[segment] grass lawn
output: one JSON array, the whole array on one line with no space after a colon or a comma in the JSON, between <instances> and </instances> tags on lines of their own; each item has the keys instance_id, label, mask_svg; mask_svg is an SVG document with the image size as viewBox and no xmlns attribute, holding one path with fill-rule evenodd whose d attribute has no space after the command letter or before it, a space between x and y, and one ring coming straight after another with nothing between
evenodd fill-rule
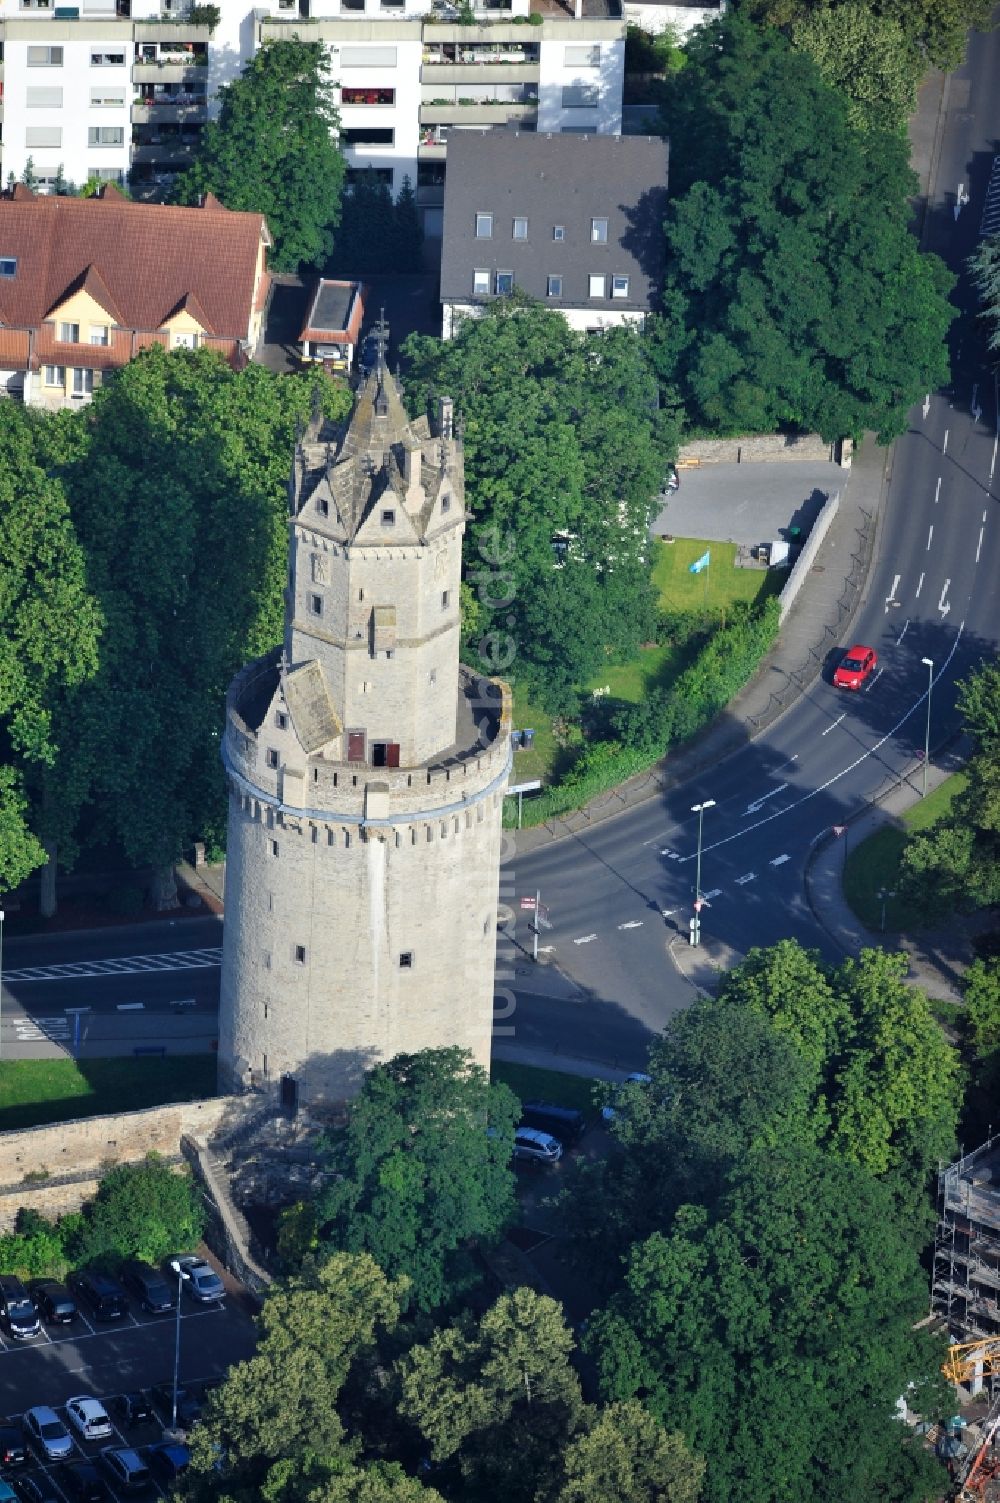
<instances>
[{"instance_id":1,"label":"grass lawn","mask_svg":"<svg viewBox=\"0 0 1000 1503\"><path fill-rule=\"evenodd\" d=\"M0 1061L0 1132L95 1115L121 1113L172 1102L216 1095L216 1055L210 1054L156 1058L110 1058L76 1061L67 1058Z\"/></svg>"},{"instance_id":2,"label":"grass lawn","mask_svg":"<svg viewBox=\"0 0 1000 1503\"><path fill-rule=\"evenodd\" d=\"M593 1092L595 1081L588 1078L520 1064L494 1060L491 1069L492 1079L505 1083L522 1100L543 1100L549 1103L579 1110L589 1115L594 1115Z\"/></svg>"},{"instance_id":3,"label":"grass lawn","mask_svg":"<svg viewBox=\"0 0 1000 1503\"><path fill-rule=\"evenodd\" d=\"M737 548L735 543L678 538L671 544L659 539L653 540L653 582L658 591L661 608L668 610L691 610L720 609L736 602L752 601L780 589L787 576L786 572L736 568L734 564ZM710 551L710 565L698 575L690 573L690 565L706 552Z\"/></svg>"},{"instance_id":4,"label":"grass lawn","mask_svg":"<svg viewBox=\"0 0 1000 1503\"><path fill-rule=\"evenodd\" d=\"M879 931L881 924L881 900L878 896L879 890L894 891L898 885L899 860L908 834L926 829L949 810L953 799L966 786L965 773L958 773L948 779L904 814L900 827L884 826L851 852L846 861L843 884L844 894L854 913L870 929ZM907 926L908 916L897 898L886 898L886 930L896 932Z\"/></svg>"}]
</instances>

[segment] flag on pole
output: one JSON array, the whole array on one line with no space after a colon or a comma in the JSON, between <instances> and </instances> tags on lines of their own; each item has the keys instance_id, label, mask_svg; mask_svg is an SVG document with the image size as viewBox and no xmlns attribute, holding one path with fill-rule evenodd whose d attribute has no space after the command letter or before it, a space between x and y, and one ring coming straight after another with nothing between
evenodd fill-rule
<instances>
[{"instance_id":1,"label":"flag on pole","mask_svg":"<svg viewBox=\"0 0 1000 1503\"><path fill-rule=\"evenodd\" d=\"M706 550L704 554L693 562L689 567L689 571L693 574L698 574L708 567L710 562L710 550Z\"/></svg>"}]
</instances>

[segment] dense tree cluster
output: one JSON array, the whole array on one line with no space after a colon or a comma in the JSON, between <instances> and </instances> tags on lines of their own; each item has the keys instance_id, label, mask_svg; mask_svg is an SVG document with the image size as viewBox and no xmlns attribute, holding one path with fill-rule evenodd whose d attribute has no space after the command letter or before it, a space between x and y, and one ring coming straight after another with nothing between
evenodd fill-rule
<instances>
[{"instance_id":1,"label":"dense tree cluster","mask_svg":"<svg viewBox=\"0 0 1000 1503\"><path fill-rule=\"evenodd\" d=\"M398 197L394 201L389 186L376 177L373 170L362 174L344 193L341 206L341 217L328 267L332 275L376 275L390 273L412 273L421 270L422 260L423 230L410 178L405 177Z\"/></svg>"},{"instance_id":2,"label":"dense tree cluster","mask_svg":"<svg viewBox=\"0 0 1000 1503\"><path fill-rule=\"evenodd\" d=\"M992 13L991 0L873 0L867 8L878 19L890 18L897 24L908 45L917 50L926 65L947 69L958 66L964 54L967 32L971 29L990 30ZM741 14L773 26L788 28L817 15L836 15L853 7L855 0L737 0Z\"/></svg>"}]
</instances>

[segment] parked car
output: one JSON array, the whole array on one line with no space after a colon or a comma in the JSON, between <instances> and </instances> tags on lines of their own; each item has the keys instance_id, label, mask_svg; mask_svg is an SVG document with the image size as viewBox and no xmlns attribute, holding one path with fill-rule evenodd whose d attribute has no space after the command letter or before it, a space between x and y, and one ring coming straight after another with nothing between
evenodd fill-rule
<instances>
[{"instance_id":1,"label":"parked car","mask_svg":"<svg viewBox=\"0 0 1000 1503\"><path fill-rule=\"evenodd\" d=\"M118 1280L108 1274L94 1270L85 1270L71 1276L70 1285L74 1292L90 1310L95 1319L101 1321L122 1319L127 1315L128 1307L126 1294Z\"/></svg>"},{"instance_id":2,"label":"parked car","mask_svg":"<svg viewBox=\"0 0 1000 1503\"><path fill-rule=\"evenodd\" d=\"M188 1429L199 1419L202 1411L202 1403L199 1397L190 1387L178 1386L177 1390L176 1409L176 1424L183 1429ZM165 1425L169 1425L173 1420L174 1388L172 1381L165 1381L153 1386L151 1393L152 1403Z\"/></svg>"},{"instance_id":3,"label":"parked car","mask_svg":"<svg viewBox=\"0 0 1000 1503\"><path fill-rule=\"evenodd\" d=\"M35 1406L27 1410L22 1417L22 1425L26 1438L43 1460L50 1462L59 1462L67 1460L73 1455L74 1447L70 1433L52 1408L47 1406Z\"/></svg>"},{"instance_id":4,"label":"parked car","mask_svg":"<svg viewBox=\"0 0 1000 1503\"><path fill-rule=\"evenodd\" d=\"M834 673L833 682L836 687L852 690L859 690L875 670L878 663L877 654L873 648L857 643L847 652Z\"/></svg>"},{"instance_id":5,"label":"parked car","mask_svg":"<svg viewBox=\"0 0 1000 1503\"><path fill-rule=\"evenodd\" d=\"M134 1448L110 1448L101 1453L100 1464L115 1489L131 1493L145 1490L152 1483L152 1475L148 1466Z\"/></svg>"},{"instance_id":6,"label":"parked car","mask_svg":"<svg viewBox=\"0 0 1000 1503\"><path fill-rule=\"evenodd\" d=\"M225 1285L220 1277L206 1260L195 1254L181 1254L169 1259L167 1266L176 1278L179 1274L183 1286L191 1297L202 1303L213 1302L223 1298L225 1294Z\"/></svg>"},{"instance_id":7,"label":"parked car","mask_svg":"<svg viewBox=\"0 0 1000 1503\"><path fill-rule=\"evenodd\" d=\"M65 1406L68 1419L70 1423L82 1439L90 1441L108 1438L114 1434L113 1425L102 1403L93 1396L79 1395L69 1399Z\"/></svg>"},{"instance_id":8,"label":"parked car","mask_svg":"<svg viewBox=\"0 0 1000 1503\"><path fill-rule=\"evenodd\" d=\"M94 1464L89 1462L79 1462L69 1466L60 1474L60 1482L63 1488L75 1503L103 1503L106 1496L106 1488L99 1472Z\"/></svg>"},{"instance_id":9,"label":"parked car","mask_svg":"<svg viewBox=\"0 0 1000 1503\"><path fill-rule=\"evenodd\" d=\"M625 1086L632 1084L645 1086L651 1084L651 1078L646 1072L631 1072L621 1084ZM610 1122L615 1120L617 1113L617 1107L613 1104L608 1104L602 1107L602 1117L605 1122ZM616 1099L620 1093L621 1086L615 1093Z\"/></svg>"},{"instance_id":10,"label":"parked car","mask_svg":"<svg viewBox=\"0 0 1000 1503\"><path fill-rule=\"evenodd\" d=\"M113 1402L113 1407L121 1422L127 1426L132 1426L150 1422L153 1418L153 1409L148 1395L143 1391L133 1391L118 1396Z\"/></svg>"},{"instance_id":11,"label":"parked car","mask_svg":"<svg viewBox=\"0 0 1000 1503\"><path fill-rule=\"evenodd\" d=\"M163 1442L150 1447L147 1454L150 1467L157 1478L164 1482L169 1483L177 1479L190 1463L190 1450L185 1444L178 1442Z\"/></svg>"},{"instance_id":12,"label":"parked car","mask_svg":"<svg viewBox=\"0 0 1000 1503\"><path fill-rule=\"evenodd\" d=\"M120 1266L119 1275L122 1285L137 1299L144 1310L154 1314L167 1313L174 1308L175 1298L174 1291L165 1276L143 1261L136 1259L129 1259Z\"/></svg>"},{"instance_id":13,"label":"parked car","mask_svg":"<svg viewBox=\"0 0 1000 1503\"><path fill-rule=\"evenodd\" d=\"M44 1471L16 1476L14 1482L14 1490L21 1503L64 1503L63 1499ZM4 1496L0 1493L0 1503L4 1503Z\"/></svg>"},{"instance_id":14,"label":"parked car","mask_svg":"<svg viewBox=\"0 0 1000 1503\"><path fill-rule=\"evenodd\" d=\"M560 1142L549 1134L534 1128L521 1126L515 1130L513 1155L515 1160L543 1164L555 1164L561 1159L563 1147Z\"/></svg>"},{"instance_id":15,"label":"parked car","mask_svg":"<svg viewBox=\"0 0 1000 1503\"><path fill-rule=\"evenodd\" d=\"M11 1486L0 1478L0 1503L17 1503L17 1494Z\"/></svg>"},{"instance_id":16,"label":"parked car","mask_svg":"<svg viewBox=\"0 0 1000 1503\"><path fill-rule=\"evenodd\" d=\"M79 1314L77 1305L66 1286L54 1280L39 1279L31 1282L29 1290L33 1303L42 1320L49 1324L70 1324L76 1320Z\"/></svg>"},{"instance_id":17,"label":"parked car","mask_svg":"<svg viewBox=\"0 0 1000 1503\"><path fill-rule=\"evenodd\" d=\"M27 1460L27 1453L21 1431L9 1420L0 1420L0 1465L7 1467L24 1465Z\"/></svg>"},{"instance_id":18,"label":"parked car","mask_svg":"<svg viewBox=\"0 0 1000 1503\"><path fill-rule=\"evenodd\" d=\"M18 1340L28 1339L41 1333L41 1325L38 1314L33 1302L21 1280L13 1275L0 1276L0 1310L5 1328L12 1337Z\"/></svg>"},{"instance_id":19,"label":"parked car","mask_svg":"<svg viewBox=\"0 0 1000 1503\"><path fill-rule=\"evenodd\" d=\"M583 1113L577 1110L541 1101L527 1101L522 1104L521 1125L534 1128L557 1137L563 1145L573 1145L582 1137L586 1128L586 1119Z\"/></svg>"}]
</instances>

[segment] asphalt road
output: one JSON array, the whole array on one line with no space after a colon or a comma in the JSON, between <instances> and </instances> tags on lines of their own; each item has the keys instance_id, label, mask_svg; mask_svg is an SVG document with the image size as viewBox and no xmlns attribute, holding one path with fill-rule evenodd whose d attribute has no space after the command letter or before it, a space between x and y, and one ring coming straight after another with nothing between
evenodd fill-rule
<instances>
[{"instance_id":1,"label":"asphalt road","mask_svg":"<svg viewBox=\"0 0 1000 1503\"><path fill-rule=\"evenodd\" d=\"M805 903L802 878L808 851L817 838L852 815L921 756L926 725L929 657L933 662L932 736L939 743L956 727L955 684L999 642L995 584L1000 572L995 386L965 320L953 348L954 387L913 411L909 430L896 444L881 538L867 599L852 636L879 651L880 673L863 692L851 696L819 681L764 736L693 783L597 827L593 832L511 860L506 873L518 898L541 890L551 927L542 936L543 951L559 968L529 972L527 915L519 915L512 966L503 960L502 1040L517 1047L564 1052L635 1067L645 1042L691 995L666 953L670 939L687 932L695 881L695 802L716 801L705 817L701 889L710 902L702 927L740 951L790 935L821 949L827 944ZM39 1037L70 1037L65 1008L88 1005L93 1011L81 1028L81 1046L102 1052L152 1038L209 1046L218 991L218 925L205 919L70 938L7 944L2 1049L38 1053ZM954 75L924 240L957 270L975 244L990 163L1000 138L1000 32L974 39L969 62ZM123 960L131 955L144 960L76 975L51 971L31 979L24 974L32 965L50 968L96 957ZM197 1007L174 1016L170 1003L193 998ZM55 1020L33 1034L24 1017ZM955 297L968 311L971 302L967 282Z\"/></svg>"}]
</instances>

